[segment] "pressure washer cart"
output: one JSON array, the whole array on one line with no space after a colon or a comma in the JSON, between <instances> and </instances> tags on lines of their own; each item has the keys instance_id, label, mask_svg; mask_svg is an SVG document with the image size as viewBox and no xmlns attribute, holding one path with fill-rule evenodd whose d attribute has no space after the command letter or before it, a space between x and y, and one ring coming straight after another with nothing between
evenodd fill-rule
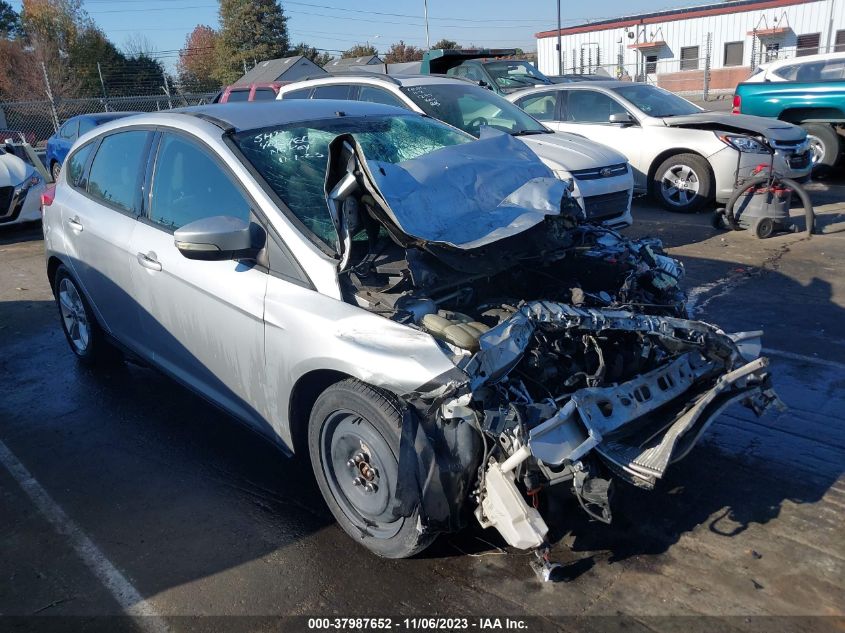
<instances>
[{"instance_id":1,"label":"pressure washer cart","mask_svg":"<svg viewBox=\"0 0 845 633\"><path fill-rule=\"evenodd\" d=\"M791 179L783 178L773 171L774 149L759 138L754 139L769 150L770 158L769 163L757 165L745 178L740 173L740 165L741 155L738 155L735 176L735 188L724 209L717 209L714 216L714 227L719 228L729 228L735 230L750 230L758 239L765 239L777 232L797 232L798 228L790 221L790 208L793 194L797 195L803 204L805 211L807 235L811 235L814 227L814 211L808 195L800 184Z\"/></svg>"}]
</instances>

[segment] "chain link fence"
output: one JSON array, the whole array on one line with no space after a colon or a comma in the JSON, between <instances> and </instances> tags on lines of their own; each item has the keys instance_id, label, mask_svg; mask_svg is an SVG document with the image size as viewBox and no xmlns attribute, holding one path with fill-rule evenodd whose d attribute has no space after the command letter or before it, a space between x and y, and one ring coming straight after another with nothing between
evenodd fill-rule
<instances>
[{"instance_id":1,"label":"chain link fence","mask_svg":"<svg viewBox=\"0 0 845 633\"><path fill-rule=\"evenodd\" d=\"M53 135L66 120L74 116L95 113L128 111L149 112L159 111L175 108L209 103L216 96L216 92L185 93L157 96L138 96L72 99L10 102L0 102L0 135L5 134L21 133L27 142L37 149L43 148L48 138Z\"/></svg>"}]
</instances>

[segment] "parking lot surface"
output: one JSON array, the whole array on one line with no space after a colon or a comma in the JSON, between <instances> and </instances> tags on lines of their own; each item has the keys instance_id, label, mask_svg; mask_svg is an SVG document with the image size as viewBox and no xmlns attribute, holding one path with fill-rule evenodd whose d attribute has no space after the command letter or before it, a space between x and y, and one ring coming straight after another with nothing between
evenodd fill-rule
<instances>
[{"instance_id":1,"label":"parking lot surface","mask_svg":"<svg viewBox=\"0 0 845 633\"><path fill-rule=\"evenodd\" d=\"M758 418L741 408L730 408L711 428L702 444L650 493L620 485L613 500L615 522L611 527L589 521L574 502L547 498L556 561L566 564L566 582L541 585L530 570L526 553L507 550L494 533L476 527L442 538L418 558L397 561L377 559L336 527L303 460L289 459L211 406L150 369L129 365L104 374L80 369L66 345L46 280L39 226L0 232L0 615L79 615L79 624L126 612L149 615L137 625L148 630L192 630L198 623L178 616L367 615L531 615L555 629L601 628L589 615L632 616L649 629L677 628L677 622L655 616L716 615L726 627L742 629L750 616L842 616L845 603L845 286L845 178L833 183L812 185L821 235L783 234L761 242L745 233L711 229L709 214L672 215L639 201L630 235L659 235L687 268L687 284L698 318L718 323L728 331L763 329L776 387L789 410ZM230 630L233 620L208 619L202 629ZM810 626L842 627L842 620L813 619ZM777 619L766 630L797 630Z\"/></svg>"}]
</instances>

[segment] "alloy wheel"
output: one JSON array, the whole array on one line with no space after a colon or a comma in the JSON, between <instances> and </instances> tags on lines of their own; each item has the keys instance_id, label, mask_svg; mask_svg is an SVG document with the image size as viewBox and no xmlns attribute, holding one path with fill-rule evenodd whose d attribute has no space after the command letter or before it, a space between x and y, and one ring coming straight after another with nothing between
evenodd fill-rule
<instances>
[{"instance_id":1,"label":"alloy wheel","mask_svg":"<svg viewBox=\"0 0 845 633\"><path fill-rule=\"evenodd\" d=\"M78 354L85 354L90 344L91 329L81 297L76 287L70 279L66 277L60 280L58 292L59 304L63 325L71 342Z\"/></svg>"},{"instance_id":2,"label":"alloy wheel","mask_svg":"<svg viewBox=\"0 0 845 633\"><path fill-rule=\"evenodd\" d=\"M675 164L668 168L661 177L661 192L664 198L670 205L681 208L688 206L699 196L700 180L697 174L688 164Z\"/></svg>"}]
</instances>

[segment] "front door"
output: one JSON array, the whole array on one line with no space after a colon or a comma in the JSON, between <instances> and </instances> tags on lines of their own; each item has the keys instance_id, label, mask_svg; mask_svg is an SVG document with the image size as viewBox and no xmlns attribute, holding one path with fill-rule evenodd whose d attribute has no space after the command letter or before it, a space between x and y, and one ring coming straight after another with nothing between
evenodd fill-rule
<instances>
[{"instance_id":1,"label":"front door","mask_svg":"<svg viewBox=\"0 0 845 633\"><path fill-rule=\"evenodd\" d=\"M250 220L252 204L228 171L209 148L180 133L163 133L158 145L147 208L132 239L134 258L132 273L141 306L140 319L155 362L164 370L245 421L266 430L262 411L266 410L264 384L264 304L268 275L252 261L198 261L185 258L175 246L173 232L184 225L201 218L223 215Z\"/></svg>"},{"instance_id":2,"label":"front door","mask_svg":"<svg viewBox=\"0 0 845 633\"><path fill-rule=\"evenodd\" d=\"M614 114L631 114L620 102L601 91L589 89L570 89L561 92L561 99L559 120L545 123L554 129L579 134L593 141L609 146L625 155L634 170L635 186L639 189L646 188L647 170L642 164L642 152L643 130L636 121L632 124L610 123L610 116Z\"/></svg>"}]
</instances>

